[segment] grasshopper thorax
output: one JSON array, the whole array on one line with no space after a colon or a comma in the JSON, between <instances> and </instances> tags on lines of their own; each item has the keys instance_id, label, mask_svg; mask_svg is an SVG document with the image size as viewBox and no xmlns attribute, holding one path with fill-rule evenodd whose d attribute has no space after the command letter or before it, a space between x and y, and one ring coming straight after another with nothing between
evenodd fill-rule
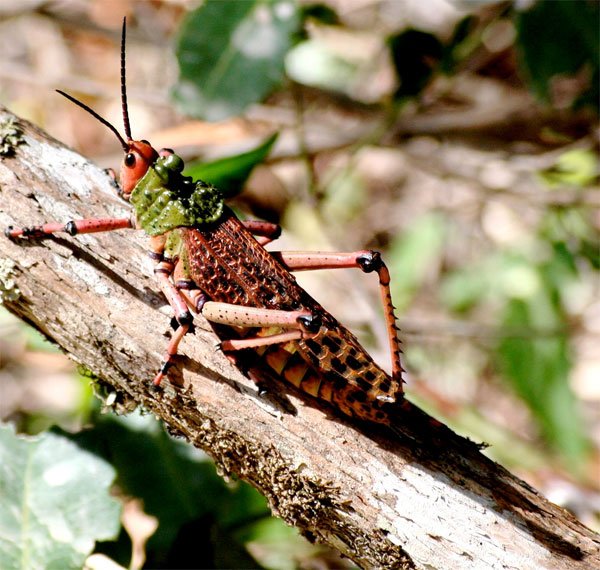
<instances>
[{"instance_id":1,"label":"grasshopper thorax","mask_svg":"<svg viewBox=\"0 0 600 570\"><path fill-rule=\"evenodd\" d=\"M139 155L134 156L134 160L140 160L140 164L131 166L138 169L145 172L140 179L136 178L138 171L126 171L126 175L130 175L133 186L126 195L123 179L123 197L131 203L136 211L136 219L138 226L152 236L163 234L179 227L195 227L217 222L224 212L223 196L217 188L202 181L194 181L191 177L183 175L184 161L170 149L162 149L152 164L142 161ZM125 158L123 168L129 168L126 162L133 161L127 154Z\"/></svg>"}]
</instances>

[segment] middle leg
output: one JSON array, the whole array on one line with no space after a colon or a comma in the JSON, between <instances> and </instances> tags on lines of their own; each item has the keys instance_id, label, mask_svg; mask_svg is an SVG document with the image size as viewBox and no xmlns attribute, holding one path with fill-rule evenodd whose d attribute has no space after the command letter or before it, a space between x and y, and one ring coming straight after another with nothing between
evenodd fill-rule
<instances>
[{"instance_id":1,"label":"middle leg","mask_svg":"<svg viewBox=\"0 0 600 570\"><path fill-rule=\"evenodd\" d=\"M305 310L291 311L242 306L219 302L208 301L203 306L201 314L211 322L235 327L268 329L274 327L284 330L281 332L238 339L230 339L222 341L221 346L224 351L230 351L251 348L295 340L312 336L318 332L321 326L321 318L317 315Z\"/></svg>"}]
</instances>

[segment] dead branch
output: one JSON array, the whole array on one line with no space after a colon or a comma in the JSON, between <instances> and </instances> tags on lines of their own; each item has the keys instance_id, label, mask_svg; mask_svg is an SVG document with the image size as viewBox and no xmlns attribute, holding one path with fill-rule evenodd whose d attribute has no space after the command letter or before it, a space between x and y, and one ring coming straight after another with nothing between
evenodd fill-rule
<instances>
[{"instance_id":1,"label":"dead branch","mask_svg":"<svg viewBox=\"0 0 600 570\"><path fill-rule=\"evenodd\" d=\"M170 333L169 314L151 276L151 264L144 252L144 237L135 232L54 237L20 245L0 236L0 285L8 309L52 339L75 361L84 364L118 392L161 417L170 430L210 453L224 474L234 474L250 482L267 496L274 513L312 539L329 544L364 568L454 568L585 569L600 566L600 539L567 512L549 502L534 490L480 453L476 446L445 429L431 429L426 415L418 410L398 419L397 433L376 426L356 425L282 385L281 391L289 406L282 408L277 401L259 396L255 385L232 366L216 347L216 336L198 319L196 334L184 340L181 363L159 392L149 387ZM108 177L102 171L22 120L23 141L0 156L0 225L29 225L43 221L123 214L128 208L116 199ZM12 116L0 108L0 127Z\"/></svg>"}]
</instances>

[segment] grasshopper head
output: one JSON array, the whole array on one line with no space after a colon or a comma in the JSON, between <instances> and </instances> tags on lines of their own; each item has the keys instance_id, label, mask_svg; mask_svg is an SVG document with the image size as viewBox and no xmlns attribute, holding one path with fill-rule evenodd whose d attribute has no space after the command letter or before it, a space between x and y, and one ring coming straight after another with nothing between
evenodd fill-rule
<instances>
[{"instance_id":1,"label":"grasshopper head","mask_svg":"<svg viewBox=\"0 0 600 570\"><path fill-rule=\"evenodd\" d=\"M120 176L120 180L122 192L122 197L127 200L140 179L145 175L149 167L155 162L159 155L156 150L152 147L148 141L144 140L137 141L133 140L128 140L124 158L121 165Z\"/></svg>"}]
</instances>

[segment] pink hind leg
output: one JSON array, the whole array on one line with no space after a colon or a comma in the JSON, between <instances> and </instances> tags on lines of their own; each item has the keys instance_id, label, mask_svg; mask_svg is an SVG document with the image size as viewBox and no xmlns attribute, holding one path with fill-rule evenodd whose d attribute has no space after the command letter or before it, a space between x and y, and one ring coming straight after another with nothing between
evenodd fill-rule
<instances>
[{"instance_id":1,"label":"pink hind leg","mask_svg":"<svg viewBox=\"0 0 600 570\"><path fill-rule=\"evenodd\" d=\"M291 271L297 271L323 269L350 268L360 268L364 273L376 272L379 278L380 291L386 324L388 340L392 358L392 377L401 383L403 370L400 358L401 351L400 344L397 334L398 329L392 301L390 286L390 273L378 252L369 250L352 252L272 252L273 256L280 260L283 265Z\"/></svg>"}]
</instances>

